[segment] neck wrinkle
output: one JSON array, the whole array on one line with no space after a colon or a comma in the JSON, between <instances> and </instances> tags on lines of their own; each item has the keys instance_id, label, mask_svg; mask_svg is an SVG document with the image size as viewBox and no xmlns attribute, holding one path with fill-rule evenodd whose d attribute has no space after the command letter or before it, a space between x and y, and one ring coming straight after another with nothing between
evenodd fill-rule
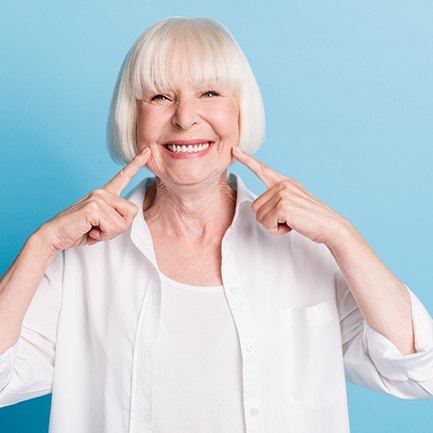
<instances>
[{"instance_id":1,"label":"neck wrinkle","mask_svg":"<svg viewBox=\"0 0 433 433\"><path fill-rule=\"evenodd\" d=\"M227 182L227 176L225 172L215 181L210 180L206 185L185 186L178 188L164 183L157 177L146 192L143 207L143 214L147 223L154 233L167 237L171 237L193 243L220 242L225 232L233 220L236 204L236 193Z\"/></svg>"}]
</instances>

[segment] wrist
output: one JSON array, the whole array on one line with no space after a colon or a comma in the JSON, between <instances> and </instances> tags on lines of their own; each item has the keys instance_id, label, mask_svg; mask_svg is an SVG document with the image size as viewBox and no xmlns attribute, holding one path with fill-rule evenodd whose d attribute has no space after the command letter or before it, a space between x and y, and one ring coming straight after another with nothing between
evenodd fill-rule
<instances>
[{"instance_id":1,"label":"wrist","mask_svg":"<svg viewBox=\"0 0 433 433\"><path fill-rule=\"evenodd\" d=\"M27 240L26 245L36 250L41 254L45 255L50 261L59 251L52 244L49 237L48 230L44 223L40 228L35 231Z\"/></svg>"},{"instance_id":2,"label":"wrist","mask_svg":"<svg viewBox=\"0 0 433 433\"><path fill-rule=\"evenodd\" d=\"M335 253L342 248L349 245L354 241L360 236L358 232L354 226L347 220L343 219L338 221L335 226L333 230L332 234L324 244L329 248L331 252Z\"/></svg>"}]
</instances>

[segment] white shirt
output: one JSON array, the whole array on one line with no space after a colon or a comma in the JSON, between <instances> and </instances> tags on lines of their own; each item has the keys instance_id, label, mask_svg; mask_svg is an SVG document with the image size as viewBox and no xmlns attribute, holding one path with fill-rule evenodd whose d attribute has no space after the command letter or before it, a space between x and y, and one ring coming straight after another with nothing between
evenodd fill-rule
<instances>
[{"instance_id":1,"label":"white shirt","mask_svg":"<svg viewBox=\"0 0 433 433\"><path fill-rule=\"evenodd\" d=\"M242 365L242 390L243 414L247 433L349 433L349 425L345 380L405 399L425 399L433 397L433 320L417 297L410 290L416 347L419 353L404 355L386 338L369 327L363 318L338 266L326 246L314 242L293 231L283 236L274 236L257 222L250 203L257 197L246 188L238 175L230 174L228 180L233 189L238 189L234 220L222 239L222 274L224 293L238 334ZM57 255L50 265L26 313L20 338L16 344L0 356L0 405L4 406L52 392L50 433L153 433L153 388L161 303L161 283L150 231L140 211L129 230L112 240L85 247L70 248ZM141 209L146 189L153 178L147 178L128 196Z\"/></svg>"},{"instance_id":2,"label":"white shirt","mask_svg":"<svg viewBox=\"0 0 433 433\"><path fill-rule=\"evenodd\" d=\"M224 292L223 286L203 287L190 285L175 281L161 273L162 284L161 305L161 315L155 361L155 372L153 384L153 433L245 433L242 397L242 360L236 328Z\"/></svg>"}]
</instances>

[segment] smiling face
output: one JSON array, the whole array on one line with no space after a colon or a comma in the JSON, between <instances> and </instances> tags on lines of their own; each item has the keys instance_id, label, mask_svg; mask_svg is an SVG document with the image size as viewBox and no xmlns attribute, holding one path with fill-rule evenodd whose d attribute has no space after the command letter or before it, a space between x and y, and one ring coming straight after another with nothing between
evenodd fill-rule
<instances>
[{"instance_id":1,"label":"smiling face","mask_svg":"<svg viewBox=\"0 0 433 433\"><path fill-rule=\"evenodd\" d=\"M137 146L140 151L149 146L153 154L146 166L161 180L185 185L199 183L211 178L219 178L232 161L231 147L239 143L239 106L234 96L220 85L216 84L198 87L180 76L176 81L177 83L172 89L162 92L145 92L142 99L137 102Z\"/></svg>"}]
</instances>

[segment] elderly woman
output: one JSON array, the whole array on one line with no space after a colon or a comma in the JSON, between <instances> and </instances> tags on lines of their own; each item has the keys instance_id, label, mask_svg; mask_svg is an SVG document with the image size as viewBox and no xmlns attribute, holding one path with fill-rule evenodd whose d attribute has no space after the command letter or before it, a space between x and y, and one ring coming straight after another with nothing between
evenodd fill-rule
<instances>
[{"instance_id":1,"label":"elderly woman","mask_svg":"<svg viewBox=\"0 0 433 433\"><path fill-rule=\"evenodd\" d=\"M352 225L291 178L281 174L250 156L263 141L264 113L259 89L245 56L226 28L210 19L174 18L161 20L141 35L126 57L114 92L109 123L109 140L114 156L128 163L117 176L41 226L28 240L0 283L0 403L4 406L52 392L50 427L51 433L202 433L261 432L349 433L345 380L407 399L433 398L433 320L416 296L387 269ZM268 190L258 197L249 191L238 175L226 173L234 158L252 170L264 183ZM143 165L156 176L147 178L124 199L119 195Z\"/></svg>"}]
</instances>

